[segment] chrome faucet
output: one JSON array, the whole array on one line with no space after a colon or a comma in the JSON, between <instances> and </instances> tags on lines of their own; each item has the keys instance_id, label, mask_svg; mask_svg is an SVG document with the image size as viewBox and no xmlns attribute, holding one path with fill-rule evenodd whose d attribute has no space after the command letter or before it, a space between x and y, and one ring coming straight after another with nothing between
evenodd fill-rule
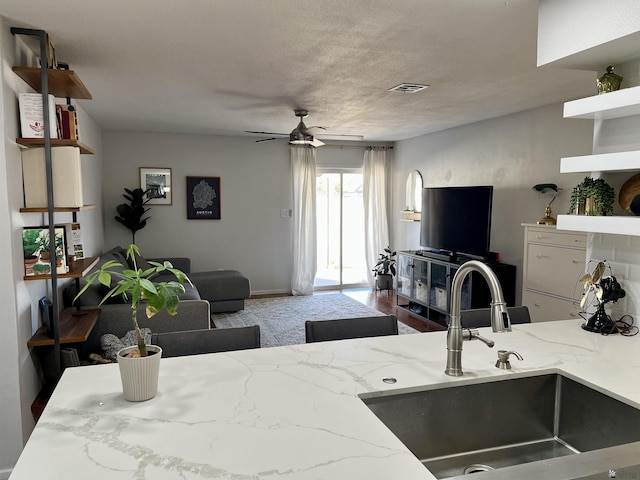
<instances>
[{"instance_id":1,"label":"chrome faucet","mask_svg":"<svg viewBox=\"0 0 640 480\"><path fill-rule=\"evenodd\" d=\"M488 284L492 299L491 306L491 324L493 332L506 332L511 331L511 324L500 284L494 272L485 264L479 261L472 260L465 263L459 267L452 281L451 296L451 307L447 338L447 364L445 374L452 376L461 376L463 372L461 366L463 341L477 339L482 341L490 347L494 347L494 342L480 336L477 330L462 329L460 318L462 288L465 278L473 271L480 272Z\"/></svg>"}]
</instances>

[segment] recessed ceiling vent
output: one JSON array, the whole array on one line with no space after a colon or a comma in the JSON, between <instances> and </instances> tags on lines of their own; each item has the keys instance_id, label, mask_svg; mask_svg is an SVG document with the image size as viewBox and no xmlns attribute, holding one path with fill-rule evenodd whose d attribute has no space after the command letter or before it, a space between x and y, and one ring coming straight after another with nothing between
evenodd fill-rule
<instances>
[{"instance_id":1,"label":"recessed ceiling vent","mask_svg":"<svg viewBox=\"0 0 640 480\"><path fill-rule=\"evenodd\" d=\"M399 92L404 93L415 93L425 89L429 87L429 85L416 84L408 83L403 83L389 89L389 91Z\"/></svg>"}]
</instances>

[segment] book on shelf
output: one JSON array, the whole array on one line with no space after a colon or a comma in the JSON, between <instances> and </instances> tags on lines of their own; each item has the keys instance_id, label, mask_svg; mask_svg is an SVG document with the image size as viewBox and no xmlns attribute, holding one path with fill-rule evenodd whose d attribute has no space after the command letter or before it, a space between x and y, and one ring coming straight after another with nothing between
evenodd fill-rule
<instances>
[{"instance_id":1,"label":"book on shelf","mask_svg":"<svg viewBox=\"0 0 640 480\"><path fill-rule=\"evenodd\" d=\"M73 255L75 259L84 259L84 248L83 243L80 223L76 222L65 224L66 231L67 245L67 252L68 256Z\"/></svg>"},{"instance_id":2,"label":"book on shelf","mask_svg":"<svg viewBox=\"0 0 640 480\"><path fill-rule=\"evenodd\" d=\"M78 130L77 111L73 105L61 104L56 104L57 129L59 134L59 138L64 139L79 140L78 135Z\"/></svg>"},{"instance_id":3,"label":"book on shelf","mask_svg":"<svg viewBox=\"0 0 640 480\"><path fill-rule=\"evenodd\" d=\"M79 147L65 146L51 149L53 191L54 207L70 207L75 208L83 206L82 178L80 151ZM26 149L21 152L22 160L25 207L30 208L44 208L48 207L45 156L45 148L39 147Z\"/></svg>"},{"instance_id":4,"label":"book on shelf","mask_svg":"<svg viewBox=\"0 0 640 480\"><path fill-rule=\"evenodd\" d=\"M45 134L44 110L41 93L19 93L19 107L21 123L21 134L23 138L44 138ZM55 98L53 95L48 95L50 138L54 139L58 138Z\"/></svg>"}]
</instances>

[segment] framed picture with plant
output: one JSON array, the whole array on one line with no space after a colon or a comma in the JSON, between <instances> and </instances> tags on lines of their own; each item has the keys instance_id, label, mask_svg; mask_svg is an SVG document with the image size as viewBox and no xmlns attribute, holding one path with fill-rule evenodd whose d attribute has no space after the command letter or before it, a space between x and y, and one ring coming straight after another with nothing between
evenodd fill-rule
<instances>
[{"instance_id":1,"label":"framed picture with plant","mask_svg":"<svg viewBox=\"0 0 640 480\"><path fill-rule=\"evenodd\" d=\"M25 276L45 275L51 274L52 264L56 269L56 273L67 273L68 271L66 251L67 253L66 230L64 225L56 225L54 230L55 240L55 259L52 261L50 253L50 234L48 226L23 227L23 245L25 272Z\"/></svg>"}]
</instances>

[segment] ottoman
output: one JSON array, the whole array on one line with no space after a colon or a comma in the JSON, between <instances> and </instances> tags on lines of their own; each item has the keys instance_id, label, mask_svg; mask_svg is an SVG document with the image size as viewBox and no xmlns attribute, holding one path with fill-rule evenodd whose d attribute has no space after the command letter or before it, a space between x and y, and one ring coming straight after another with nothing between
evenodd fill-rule
<instances>
[{"instance_id":1,"label":"ottoman","mask_svg":"<svg viewBox=\"0 0 640 480\"><path fill-rule=\"evenodd\" d=\"M232 270L219 270L215 271L190 273L189 277L197 289L202 299L209 301L210 305L211 313L232 312L244 309L244 300L250 297L250 284L248 278L238 271Z\"/></svg>"}]
</instances>

